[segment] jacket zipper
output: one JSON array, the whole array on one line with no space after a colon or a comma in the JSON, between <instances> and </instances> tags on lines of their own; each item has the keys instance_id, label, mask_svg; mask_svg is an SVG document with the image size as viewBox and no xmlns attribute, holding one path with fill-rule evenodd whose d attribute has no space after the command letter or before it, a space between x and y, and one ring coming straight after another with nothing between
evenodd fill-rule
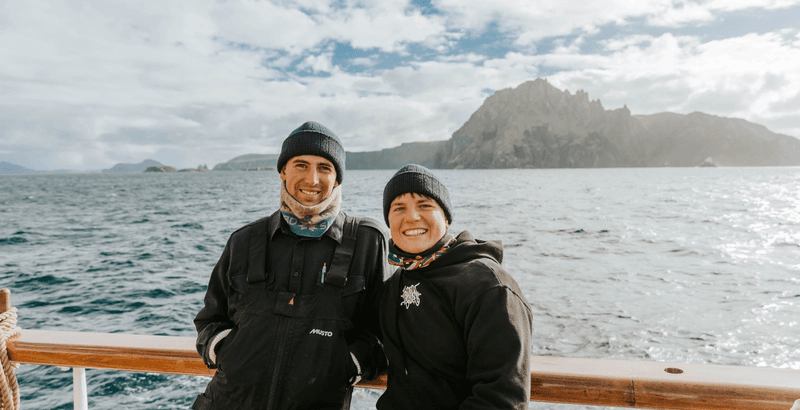
<instances>
[{"instance_id":1,"label":"jacket zipper","mask_svg":"<svg viewBox=\"0 0 800 410\"><path fill-rule=\"evenodd\" d=\"M281 335L276 357L275 366L270 388L267 406L267 410L272 410L276 391L281 367L281 363L283 359L283 351L288 331L286 328L288 318L281 316L278 328Z\"/></svg>"}]
</instances>

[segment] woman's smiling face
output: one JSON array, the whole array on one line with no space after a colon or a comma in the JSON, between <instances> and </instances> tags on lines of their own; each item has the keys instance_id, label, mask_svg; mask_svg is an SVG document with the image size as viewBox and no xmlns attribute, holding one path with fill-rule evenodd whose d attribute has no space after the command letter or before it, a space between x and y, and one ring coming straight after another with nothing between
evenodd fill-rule
<instances>
[{"instance_id":1,"label":"woman's smiling face","mask_svg":"<svg viewBox=\"0 0 800 410\"><path fill-rule=\"evenodd\" d=\"M449 227L443 210L439 204L433 199L423 195L414 193L406 193L395 198L390 205L388 217L392 239L396 246L407 253L418 254L432 247L443 237Z\"/></svg>"}]
</instances>

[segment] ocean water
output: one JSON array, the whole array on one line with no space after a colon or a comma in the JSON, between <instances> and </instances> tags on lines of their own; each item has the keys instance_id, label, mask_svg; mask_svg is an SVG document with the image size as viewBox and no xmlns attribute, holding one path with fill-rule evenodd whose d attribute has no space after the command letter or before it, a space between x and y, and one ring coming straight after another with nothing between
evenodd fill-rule
<instances>
[{"instance_id":1,"label":"ocean water","mask_svg":"<svg viewBox=\"0 0 800 410\"><path fill-rule=\"evenodd\" d=\"M769 168L689 168L436 171L449 187L455 211L454 230L469 229L477 238L502 240L505 250L504 265L519 283L534 311L534 355L624 359L753 366L800 369L800 167ZM195 337L192 318L200 308L208 277L231 231L276 210L279 197L277 174L270 171L108 175L100 174L0 176L0 287L10 288L21 328ZM209 378L88 369L89 407L96 409L186 409L203 389ZM24 409L72 409L72 374L53 367L26 365L17 370ZM343 190L345 211L382 220L381 191L393 171L346 171ZM380 391L357 390L355 409L372 409ZM532 402L531 409L577 409L586 407Z\"/></svg>"}]
</instances>

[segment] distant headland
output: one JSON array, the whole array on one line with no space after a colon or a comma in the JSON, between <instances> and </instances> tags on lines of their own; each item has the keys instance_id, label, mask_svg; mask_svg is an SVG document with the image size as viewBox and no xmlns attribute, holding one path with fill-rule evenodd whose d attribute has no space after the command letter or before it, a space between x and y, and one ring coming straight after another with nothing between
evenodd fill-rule
<instances>
[{"instance_id":1,"label":"distant headland","mask_svg":"<svg viewBox=\"0 0 800 410\"><path fill-rule=\"evenodd\" d=\"M544 79L536 79L512 88L500 90L485 100L483 104L448 140L406 143L394 148L364 152L346 152L346 169L395 169L412 162L432 168L448 169L501 168L590 168L613 167L770 166L800 166L800 140L790 136L773 133L763 126L740 119L720 117L699 112L684 115L667 112L649 115L632 115L627 107L606 111L599 100L589 100L588 94L580 89L575 94L557 89ZM245 154L214 166L213 171L261 170L276 169L278 154ZM120 163L102 173L169 172L176 169L149 159L137 164ZM42 172L0 161L0 174L18 174ZM177 172L205 172L209 168L202 164L195 169L182 169Z\"/></svg>"}]
</instances>

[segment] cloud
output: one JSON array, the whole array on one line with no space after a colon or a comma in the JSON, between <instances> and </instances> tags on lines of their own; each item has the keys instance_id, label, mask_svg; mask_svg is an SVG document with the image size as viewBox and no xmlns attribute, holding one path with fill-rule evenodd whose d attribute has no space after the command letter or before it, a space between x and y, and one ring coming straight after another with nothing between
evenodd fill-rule
<instances>
[{"instance_id":1,"label":"cloud","mask_svg":"<svg viewBox=\"0 0 800 410\"><path fill-rule=\"evenodd\" d=\"M314 73L329 72L332 70L333 66L332 61L333 53L325 53L318 55L312 55L305 58L301 63L297 65L297 70L306 70L304 69L312 70Z\"/></svg>"},{"instance_id":2,"label":"cloud","mask_svg":"<svg viewBox=\"0 0 800 410\"><path fill-rule=\"evenodd\" d=\"M799 0L698 0L611 0L603 2L589 2L578 0L548 0L534 2L515 0L496 1L468 0L440 0L435 4L448 18L450 26L472 31L485 31L492 24L498 24L501 31L514 34L518 45L532 44L545 38L579 33L594 34L598 27L612 24L622 27L628 26L638 19L645 19L650 25L664 27L677 27L706 24L721 18L722 13L752 9L768 10L783 9L800 4Z\"/></svg>"},{"instance_id":3,"label":"cloud","mask_svg":"<svg viewBox=\"0 0 800 410\"><path fill-rule=\"evenodd\" d=\"M377 1L365 3L370 7L347 8L339 11L328 17L321 17L322 26L330 28L333 39L350 44L353 48L364 49L379 49L386 52L403 51L406 43L419 43L427 47L434 48L444 41L445 29L444 24L438 16L422 15L419 10L407 7L406 2L398 1Z\"/></svg>"},{"instance_id":4,"label":"cloud","mask_svg":"<svg viewBox=\"0 0 800 410\"><path fill-rule=\"evenodd\" d=\"M150 157L180 168L222 162L246 153L275 153L288 132L312 118L332 128L352 151L393 147L403 142L448 139L493 92L542 76L564 90L584 89L610 109L627 104L635 115L669 110L684 113L696 110L759 122L776 131L800 137L800 33L797 29L775 30L729 37L666 30L662 27L708 24L730 11L780 9L798 2L714 1L687 2L660 0L589 3L572 1L518 2L437 1L424 10L403 0L351 0L201 1L190 4L180 1L119 3L94 1L71 4L34 0L4 3L0 25L0 159L39 169L108 167L119 161L137 162ZM657 31L642 24L661 25Z\"/></svg>"},{"instance_id":5,"label":"cloud","mask_svg":"<svg viewBox=\"0 0 800 410\"><path fill-rule=\"evenodd\" d=\"M517 34L517 44L528 44L547 37L566 35L578 30L593 31L597 26L612 23L623 23L627 18L644 16L660 4L667 4L672 2L667 0L646 0L642 1L614 0L606 2L588 2L572 0L559 1L549 0L532 3L525 1L500 1L490 2L474 0L442 0L436 5L447 14L453 26L472 31L477 30L485 30L491 23L502 22L501 30Z\"/></svg>"},{"instance_id":6,"label":"cloud","mask_svg":"<svg viewBox=\"0 0 800 410\"><path fill-rule=\"evenodd\" d=\"M567 68L549 78L554 85L573 90L580 88L588 91L591 98L600 98L607 108L614 108L627 104L633 113L644 114L665 111L684 113L699 111L722 116L737 117L759 122L773 130L800 137L800 123L793 123L774 108L789 107L800 90L800 47L793 43L797 31L782 31L762 35L752 34L734 38L704 42L695 37L676 37L669 34L648 38L639 36L607 43L612 53L606 56L560 55L537 56L545 64Z\"/></svg>"},{"instance_id":7,"label":"cloud","mask_svg":"<svg viewBox=\"0 0 800 410\"><path fill-rule=\"evenodd\" d=\"M244 0L237 2L216 3L210 14L219 28L219 36L226 41L238 44L245 44L268 49L281 50L297 55L320 46L330 40L348 44L356 49L379 49L387 52L402 51L407 43L429 42L428 47L434 47L443 41L445 27L438 16L423 16L418 9L410 8L405 1L380 0L365 2L323 2L312 4L306 1L273 2Z\"/></svg>"},{"instance_id":8,"label":"cloud","mask_svg":"<svg viewBox=\"0 0 800 410\"><path fill-rule=\"evenodd\" d=\"M247 0L229 3L218 3L212 6L214 23L219 27L219 35L224 41L275 50L283 50L294 54L298 54L317 45L329 36L329 29L318 25L312 16L299 9L286 7L267 1L259 2Z\"/></svg>"},{"instance_id":9,"label":"cloud","mask_svg":"<svg viewBox=\"0 0 800 410\"><path fill-rule=\"evenodd\" d=\"M690 23L707 23L715 20L716 18L713 10L702 4L684 1L682 2L662 4L659 13L654 13L647 16L649 24L656 26L675 27L680 27Z\"/></svg>"}]
</instances>

